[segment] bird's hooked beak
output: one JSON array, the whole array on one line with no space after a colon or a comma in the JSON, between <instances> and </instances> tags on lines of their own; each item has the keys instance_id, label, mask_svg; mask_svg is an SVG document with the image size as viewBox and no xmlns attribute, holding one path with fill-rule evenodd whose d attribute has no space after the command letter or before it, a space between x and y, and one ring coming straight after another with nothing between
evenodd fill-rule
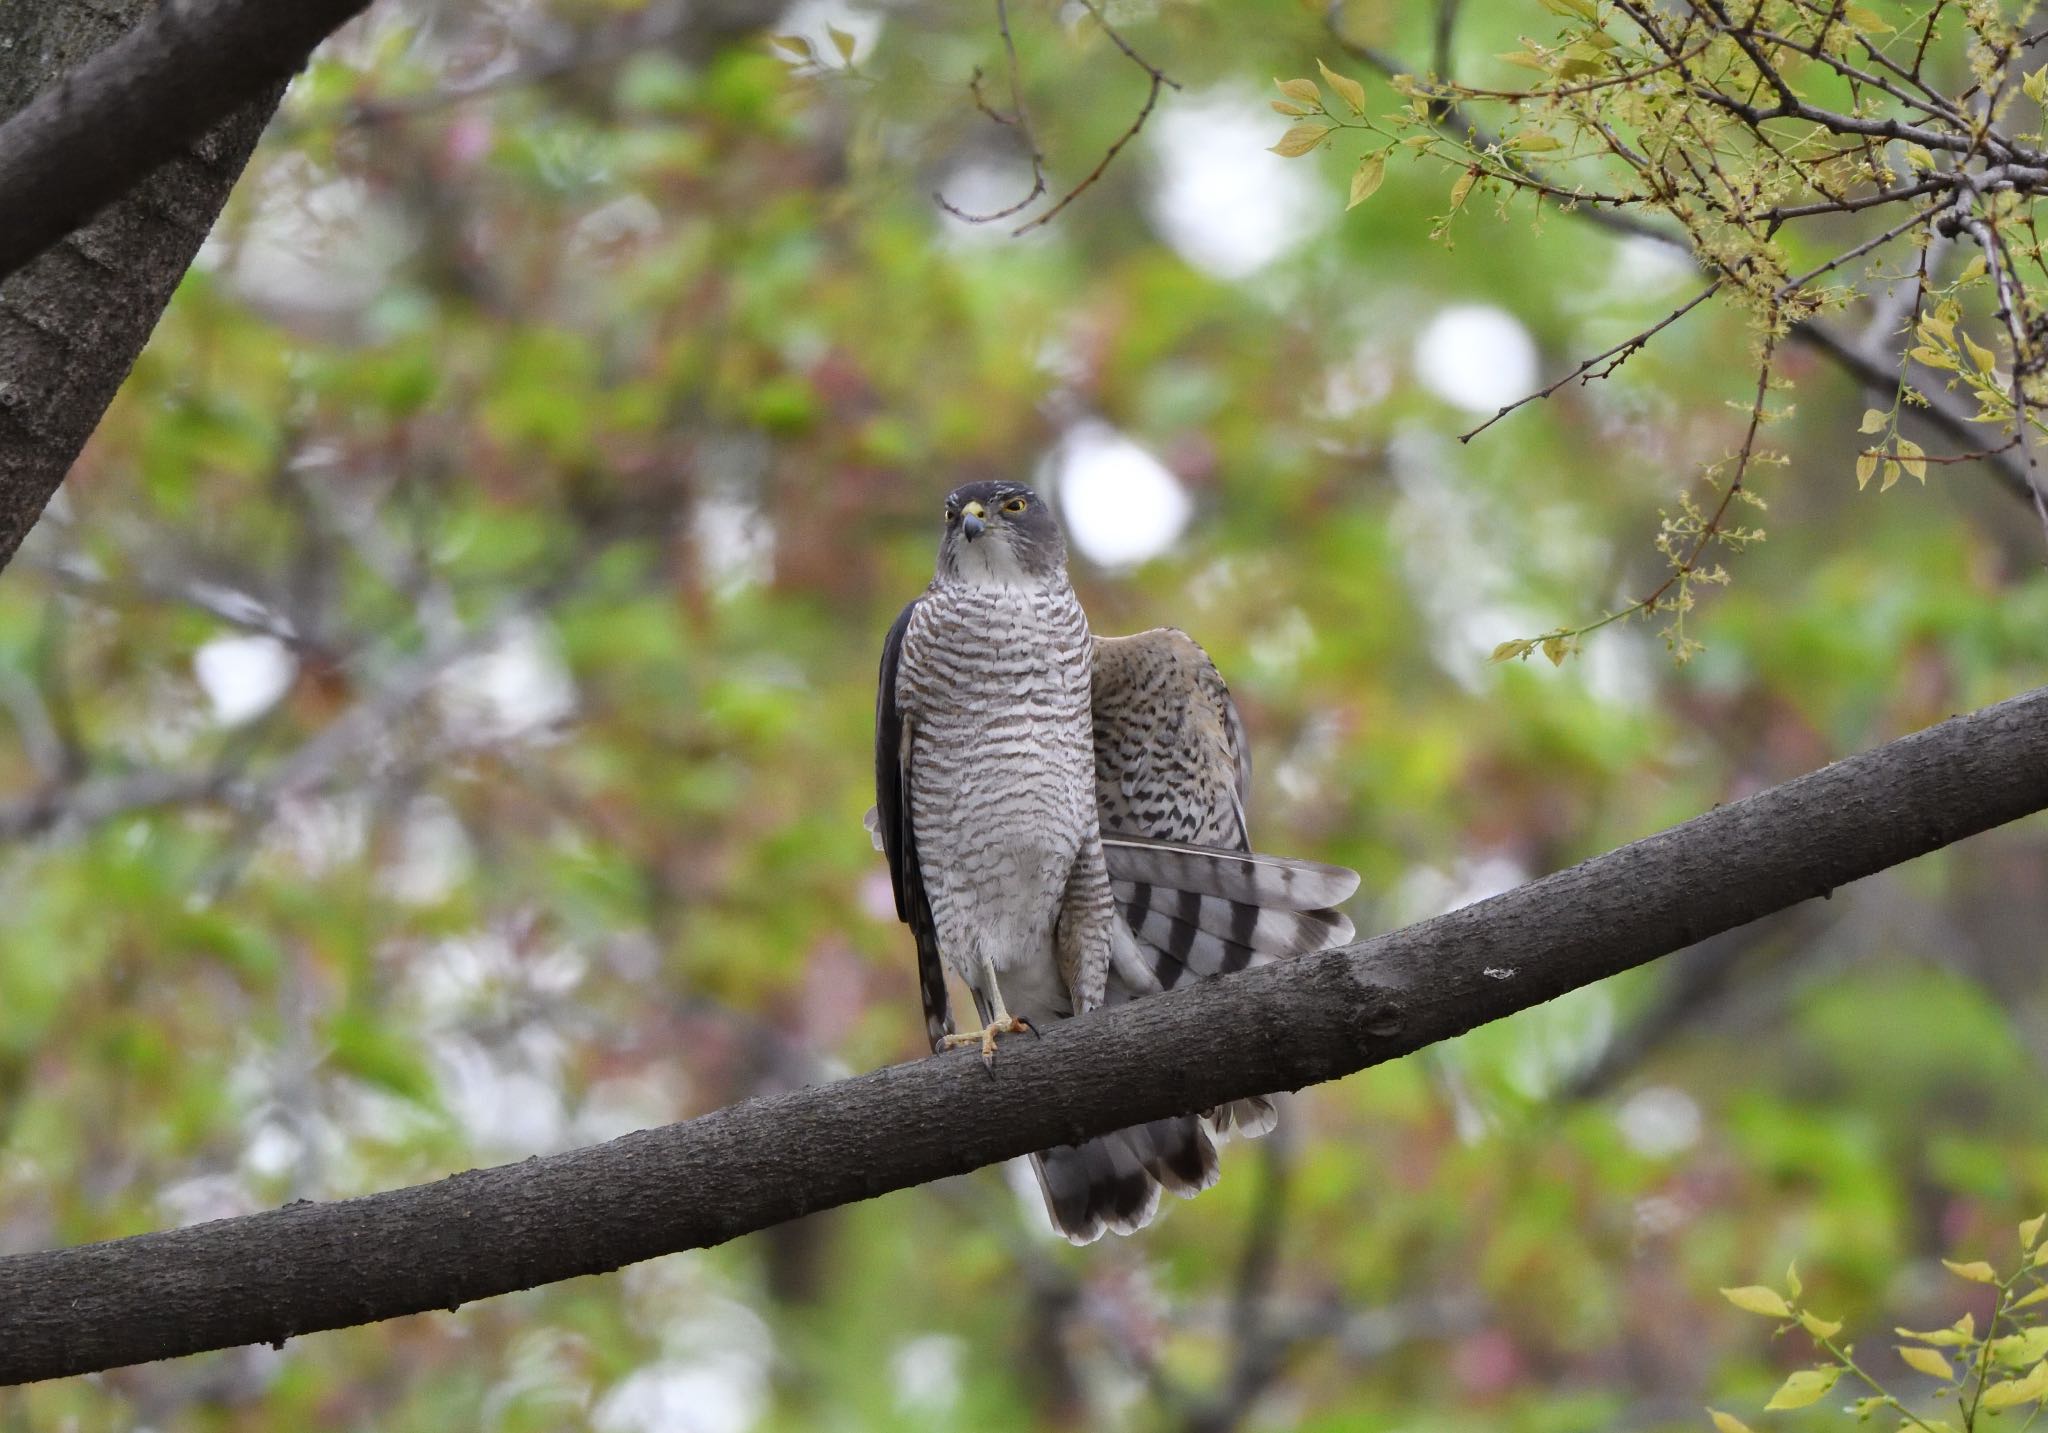
<instances>
[{"instance_id":1,"label":"bird's hooked beak","mask_svg":"<svg viewBox=\"0 0 2048 1433\"><path fill-rule=\"evenodd\" d=\"M986 529L986 509L982 503L975 501L967 504L962 510L961 523L962 531L966 539L971 542L982 536Z\"/></svg>"}]
</instances>

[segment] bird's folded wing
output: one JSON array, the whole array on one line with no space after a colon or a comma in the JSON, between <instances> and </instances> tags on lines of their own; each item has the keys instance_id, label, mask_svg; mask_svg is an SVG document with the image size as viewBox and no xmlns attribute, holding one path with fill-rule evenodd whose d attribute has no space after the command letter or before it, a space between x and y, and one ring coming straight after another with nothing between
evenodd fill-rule
<instances>
[{"instance_id":1,"label":"bird's folded wing","mask_svg":"<svg viewBox=\"0 0 2048 1433\"><path fill-rule=\"evenodd\" d=\"M904 635L916 605L915 600L904 608L885 639L878 681L875 752L877 806L870 814L869 831L887 857L898 915L912 930L917 948L919 984L932 1047L954 1030L936 931L919 863L910 800L910 781L915 749L913 725L899 704L897 682Z\"/></svg>"}]
</instances>

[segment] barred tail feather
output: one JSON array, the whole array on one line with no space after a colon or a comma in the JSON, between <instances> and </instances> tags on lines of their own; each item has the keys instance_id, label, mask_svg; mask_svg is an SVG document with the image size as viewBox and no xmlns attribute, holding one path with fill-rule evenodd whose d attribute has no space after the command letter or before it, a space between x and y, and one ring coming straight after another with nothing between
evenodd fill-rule
<instances>
[{"instance_id":1,"label":"barred tail feather","mask_svg":"<svg viewBox=\"0 0 2048 1433\"><path fill-rule=\"evenodd\" d=\"M1116 881L1112 889L1127 927L1144 947L1162 988L1170 989L1191 978L1229 973L1273 959L1309 952L1348 942L1356 932L1350 920L1339 912L1266 909L1188 890L1170 890L1138 882Z\"/></svg>"},{"instance_id":2,"label":"barred tail feather","mask_svg":"<svg viewBox=\"0 0 2048 1433\"><path fill-rule=\"evenodd\" d=\"M1250 906L1295 911L1317 911L1337 906L1354 894L1360 882L1357 872L1324 863L1214 847L1158 841L1105 831L1103 837L1106 864L1112 880L1199 893Z\"/></svg>"},{"instance_id":3,"label":"barred tail feather","mask_svg":"<svg viewBox=\"0 0 2048 1433\"><path fill-rule=\"evenodd\" d=\"M1258 1138L1270 1133L1277 1125L1277 1112L1269 1097L1255 1096L1231 1102L1204 1112L1201 1118L1212 1140L1226 1140L1233 1137Z\"/></svg>"},{"instance_id":4,"label":"barred tail feather","mask_svg":"<svg viewBox=\"0 0 2048 1433\"><path fill-rule=\"evenodd\" d=\"M1077 1246L1094 1242L1107 1230L1127 1235L1149 1224L1156 1213L1162 1187L1187 1198L1214 1184L1220 1171L1214 1148L1198 1118L1187 1116L1150 1122L1073 1145L1061 1145L1030 1156L1054 1228Z\"/></svg>"}]
</instances>

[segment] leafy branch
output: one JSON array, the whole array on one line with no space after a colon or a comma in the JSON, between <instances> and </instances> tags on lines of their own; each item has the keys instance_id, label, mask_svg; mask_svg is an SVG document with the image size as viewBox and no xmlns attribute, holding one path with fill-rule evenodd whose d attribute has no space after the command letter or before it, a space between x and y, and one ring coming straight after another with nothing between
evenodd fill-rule
<instances>
[{"instance_id":1,"label":"leafy branch","mask_svg":"<svg viewBox=\"0 0 2048 1433\"><path fill-rule=\"evenodd\" d=\"M1608 228L1681 242L1708 278L1704 293L1461 435L1467 441L1528 403L1609 375L1684 315L1711 299L1747 308L1760 333L1815 338L1814 321L1864 302L1887 277L1890 252L1915 252L1913 313L1886 355L1894 396L1862 429L1880 440L1856 456L1858 484L1925 478L1930 467L1987 461L2027 495L2048 534L2048 492L2030 436L2048 399L2048 309L2034 208L2048 189L2048 68L2024 68L2034 37L1981 0L1937 0L1915 7L1816 0L1690 0L1655 8L1633 0L1539 0L1556 26L1497 59L1536 77L1523 86L1464 84L1447 75L1449 47L1439 25L1436 74L1417 75L1331 26L1346 50L1386 73L1397 104L1380 113L1357 81L1318 66L1338 105L1309 78L1282 81L1278 109L1293 122L1273 151L1298 158L1357 135L1365 139L1350 180L1347 208L1371 198L1396 163L1434 167L1450 184L1432 233L1448 243L1475 211L1577 214ZM1502 645L1505 656L1570 655L1583 635L1635 614L1675 613L1667 638L1680 660L1697 648L1681 628L1704 552L1727 539L1718 520L1681 508L1659 535L1673 574L1655 593L1596 622ZM2004 437L1938 456L1898 429L1910 409L1961 437L1977 422ZM1837 341L1814 342L1870 383L1881 369ZM1953 238L1979 250L1950 277L1937 273L1936 254ZM1727 494L1741 493L1748 443Z\"/></svg>"},{"instance_id":2,"label":"leafy branch","mask_svg":"<svg viewBox=\"0 0 2048 1433\"><path fill-rule=\"evenodd\" d=\"M1984 1416L2032 1405L2029 1427L2048 1401L2048 1327L2032 1312L2048 1301L2048 1244L2041 1239L2048 1216L2037 1216L2019 1224L2019 1256L2010 1272L2002 1275L1987 1261L1942 1261L1957 1278L1994 1289L1993 1309L1981 1334L1970 1311L1945 1328L1923 1331L1895 1328L1897 1356L1909 1369L1935 1381L1934 1400L1954 1400L1960 1423L1920 1415L1857 1359L1854 1343L1841 1342L1842 1322L1820 1316L1802 1302L1804 1292L1796 1267L1788 1268L1783 1290L1761 1284L1720 1290L1740 1310L1778 1321L1777 1335L1803 1329L1826 1361L1789 1374L1765 1406L1765 1411L1797 1410L1819 1403L1846 1375L1870 1391L1846 1409L1860 1421L1884 1411L1900 1419L1900 1427L1926 1433L1976 1433ZM1707 1413L1718 1433L1752 1433L1750 1426L1732 1414L1710 1409Z\"/></svg>"}]
</instances>

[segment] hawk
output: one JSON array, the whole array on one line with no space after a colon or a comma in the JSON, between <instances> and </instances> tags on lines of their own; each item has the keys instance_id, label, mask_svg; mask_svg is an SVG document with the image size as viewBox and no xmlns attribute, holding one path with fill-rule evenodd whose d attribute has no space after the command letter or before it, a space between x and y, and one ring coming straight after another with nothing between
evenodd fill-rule
<instances>
[{"instance_id":1,"label":"hawk","mask_svg":"<svg viewBox=\"0 0 2048 1433\"><path fill-rule=\"evenodd\" d=\"M898 915L913 931L928 1034L935 1050L972 1044L992 1066L998 1038L1209 976L1351 940L1352 923L1334 908L1356 891L1358 875L1344 868L1251 853L1247 822L1248 750L1238 713L1214 664L1194 641L1173 628L1106 640L1093 637L1067 576L1065 543L1052 511L1028 486L980 481L949 495L933 583L903 610L886 638L878 681L874 833L889 862ZM1270 1103L1255 1098L1042 1151L1031 1157L1053 1225L1077 1245L1147 1225L1165 1188L1188 1198L1216 1181L1214 1132L1264 1133L1274 1122ZM955 1034L944 975L950 971L972 994L981 1027Z\"/></svg>"}]
</instances>

